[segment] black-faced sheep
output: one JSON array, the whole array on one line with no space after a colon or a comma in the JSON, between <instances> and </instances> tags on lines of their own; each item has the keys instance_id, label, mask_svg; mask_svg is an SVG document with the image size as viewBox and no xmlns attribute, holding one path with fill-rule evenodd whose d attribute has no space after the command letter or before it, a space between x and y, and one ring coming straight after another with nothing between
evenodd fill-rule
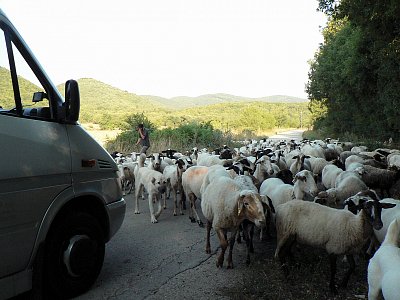
<instances>
[{"instance_id":1,"label":"black-faced sheep","mask_svg":"<svg viewBox=\"0 0 400 300\"><path fill-rule=\"evenodd\" d=\"M287 276L289 270L286 265L286 258L290 251L291 246L296 242L314 247L325 249L329 255L331 270L330 282L329 286L331 291L335 294L337 293L335 282L336 268L336 260L338 255L345 255L350 265L350 267L344 277L341 285L344 287L347 285L349 278L355 267L355 263L353 255L358 253L366 243L373 233L373 228L378 229L382 227L381 217L381 209L392 207L392 205L369 199L363 205L363 209L356 215L347 210L333 208L321 205L317 203L298 200L293 200L279 206L276 210L277 245L275 257L280 259Z\"/></svg>"}]
</instances>

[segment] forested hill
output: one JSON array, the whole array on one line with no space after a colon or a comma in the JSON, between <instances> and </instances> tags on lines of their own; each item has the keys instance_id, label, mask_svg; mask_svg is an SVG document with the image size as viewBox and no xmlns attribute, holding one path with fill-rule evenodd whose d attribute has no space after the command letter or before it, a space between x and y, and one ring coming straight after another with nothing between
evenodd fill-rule
<instances>
[{"instance_id":1,"label":"forested hill","mask_svg":"<svg viewBox=\"0 0 400 300\"><path fill-rule=\"evenodd\" d=\"M248 102L257 102L280 103L303 103L309 101L306 99L283 95L278 95L256 98L245 97L226 94L219 93L217 94L208 94L195 97L180 96L167 99L165 98L154 96L144 96L163 105L166 105L171 108L176 109L184 109L208 105L224 103L231 102L237 102L241 103Z\"/></svg>"}]
</instances>

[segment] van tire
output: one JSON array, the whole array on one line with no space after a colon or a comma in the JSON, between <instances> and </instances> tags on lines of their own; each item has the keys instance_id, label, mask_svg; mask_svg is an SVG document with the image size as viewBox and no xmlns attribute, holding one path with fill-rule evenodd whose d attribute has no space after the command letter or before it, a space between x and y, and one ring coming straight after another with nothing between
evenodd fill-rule
<instances>
[{"instance_id":1,"label":"van tire","mask_svg":"<svg viewBox=\"0 0 400 300\"><path fill-rule=\"evenodd\" d=\"M99 274L103 265L105 248L104 234L100 225L96 218L87 213L81 212L71 212L57 221L50 230L46 241L44 263L44 280L45 298L50 299L66 299L77 296L85 292L92 286Z\"/></svg>"}]
</instances>

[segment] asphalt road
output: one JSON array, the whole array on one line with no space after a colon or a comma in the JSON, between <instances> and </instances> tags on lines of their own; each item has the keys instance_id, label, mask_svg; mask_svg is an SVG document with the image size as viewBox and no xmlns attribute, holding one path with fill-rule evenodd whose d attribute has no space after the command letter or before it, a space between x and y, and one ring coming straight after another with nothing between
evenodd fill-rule
<instances>
[{"instance_id":1,"label":"asphalt road","mask_svg":"<svg viewBox=\"0 0 400 300\"><path fill-rule=\"evenodd\" d=\"M187 299L231 299L232 295L229 291L233 290L238 291L237 287L243 284L244 278L253 265L247 266L245 262L246 248L244 243L235 245L233 259L234 269L226 269L226 262L223 268L216 268L216 253L219 249L219 243L214 231L212 230L211 246L213 251L211 255L205 253L205 244L206 230L195 223L191 223L188 217L188 210L184 211L185 215L173 216L172 211L172 200L168 201L167 208L163 211L156 224L151 224L148 204L147 200L140 200L140 206L141 214L134 214L134 198L132 194L126 196L127 210L124 222L121 228L113 238L106 246L106 252L104 264L100 275L91 290L76 299L86 300L91 299ZM277 139L301 139L301 131L291 131L270 137ZM255 256L264 250L256 245ZM204 218L201 213L200 203L197 203L199 213L205 223Z\"/></svg>"}]
</instances>

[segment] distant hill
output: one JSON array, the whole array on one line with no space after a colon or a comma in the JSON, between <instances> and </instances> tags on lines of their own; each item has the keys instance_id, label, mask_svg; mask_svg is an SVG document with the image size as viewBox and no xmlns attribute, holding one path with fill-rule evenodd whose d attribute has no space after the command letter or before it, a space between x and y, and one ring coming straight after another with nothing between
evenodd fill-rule
<instances>
[{"instance_id":1,"label":"distant hill","mask_svg":"<svg viewBox=\"0 0 400 300\"><path fill-rule=\"evenodd\" d=\"M301 98L283 95L265 96L267 97L254 98L238 96L219 93L221 94L208 94L195 97L182 96L170 98L169 99L156 96L146 95L145 97L159 103L164 106L166 106L171 109L175 109L178 110L190 108L215 104L231 102L257 102L280 103L301 103L308 102L308 100Z\"/></svg>"},{"instance_id":2,"label":"distant hill","mask_svg":"<svg viewBox=\"0 0 400 300\"><path fill-rule=\"evenodd\" d=\"M120 128L124 127L126 117L133 114L142 113L154 122L162 126L172 125L191 120L198 120L203 121L218 120L222 122L232 124L236 116L249 106L254 106L259 108L269 106L268 111L275 111L288 116L294 111L297 112L298 108L292 105L305 105L309 100L293 97L280 95L257 98L244 97L225 94L208 94L195 97L188 97L182 96L169 99L150 95L138 95L125 91L91 78L82 78L78 80L81 101L80 122L98 124L104 129ZM27 95L22 99L29 99L30 104L34 92L41 90L35 85L21 77L19 81L22 95ZM0 67L0 88L5 92L6 86L11 87L10 73L7 69ZM3 93L1 105L5 107L13 107L13 95L11 89L8 93ZM64 83L57 86L62 95L64 95ZM282 104L286 107L287 111L283 112Z\"/></svg>"}]
</instances>

